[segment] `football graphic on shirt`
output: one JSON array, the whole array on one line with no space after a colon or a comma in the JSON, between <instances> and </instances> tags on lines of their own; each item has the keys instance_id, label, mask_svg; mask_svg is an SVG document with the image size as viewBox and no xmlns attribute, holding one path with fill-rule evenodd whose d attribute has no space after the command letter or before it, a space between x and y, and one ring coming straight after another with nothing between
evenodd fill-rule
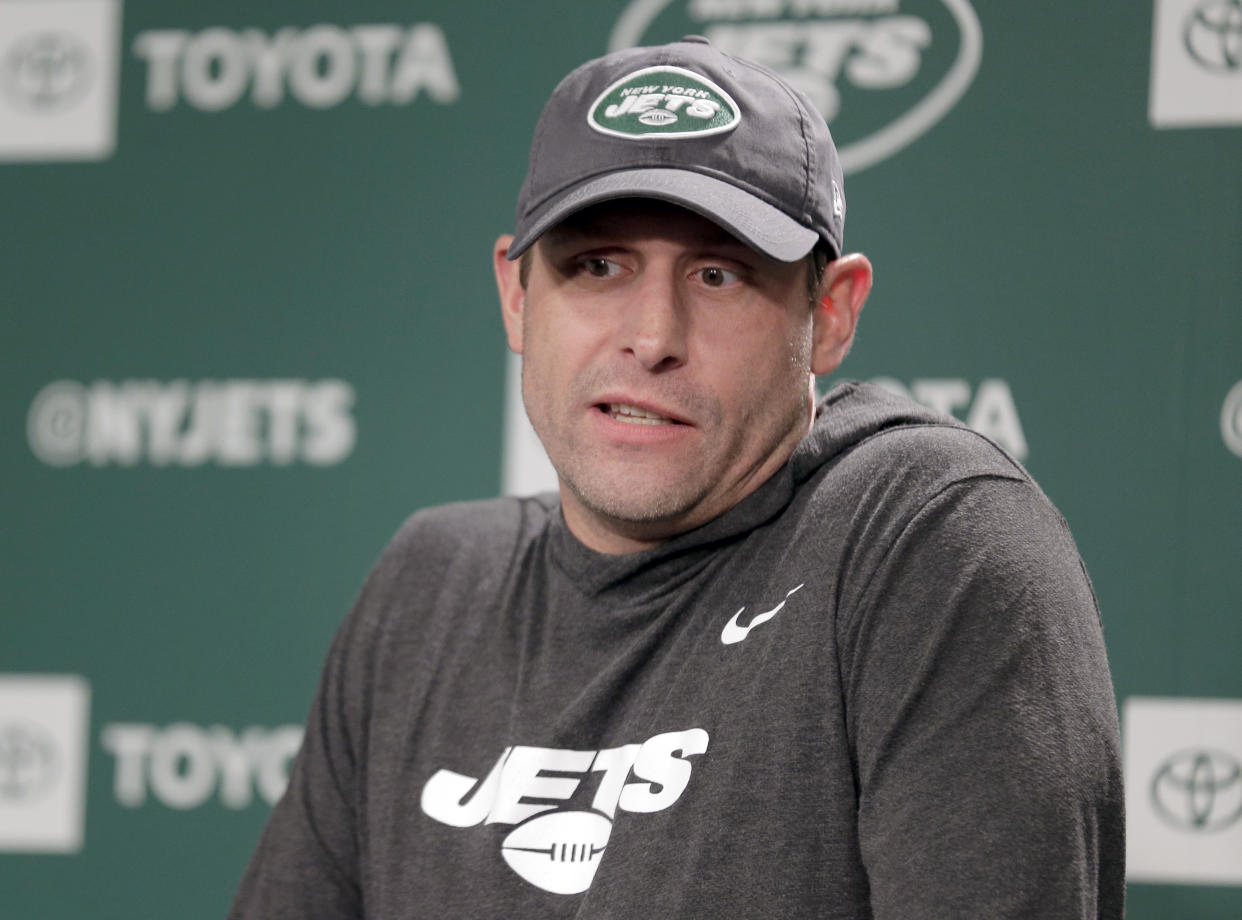
<instances>
[{"instance_id":1,"label":"football graphic on shirt","mask_svg":"<svg viewBox=\"0 0 1242 920\"><path fill-rule=\"evenodd\" d=\"M602 814L594 811L555 811L532 817L512 830L502 842L502 854L508 865L524 880L540 888L556 894L576 894L586 891L591 884L612 830L612 821Z\"/></svg>"}]
</instances>

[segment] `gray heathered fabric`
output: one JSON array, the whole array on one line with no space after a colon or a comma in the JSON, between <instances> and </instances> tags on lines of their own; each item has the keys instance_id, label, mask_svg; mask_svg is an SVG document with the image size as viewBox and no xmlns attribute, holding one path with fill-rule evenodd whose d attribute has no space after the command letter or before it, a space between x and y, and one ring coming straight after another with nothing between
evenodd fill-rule
<instances>
[{"instance_id":1,"label":"gray heathered fabric","mask_svg":"<svg viewBox=\"0 0 1242 920\"><path fill-rule=\"evenodd\" d=\"M759 918L1121 918L1124 835L1115 707L1094 596L1064 521L1021 468L981 436L867 385L846 384L825 397L813 432L779 473L727 514L652 551L617 558L593 553L568 534L553 498L507 499L433 509L415 514L388 547L331 648L287 794L275 809L237 895L231 918ZM501 854L511 823L451 826L424 814L419 798L440 769L482 780L510 745L594 752L693 728L710 737L705 752L677 754L688 779L675 802L655 812L618 809L594 880L586 894L552 894L521 878ZM569 812L590 809L607 772L545 775L568 782L574 797L517 800ZM721 644L721 629L739 608L767 612L786 598L785 607L735 645ZM626 775L640 803L665 788L637 768Z\"/></svg>"}]
</instances>

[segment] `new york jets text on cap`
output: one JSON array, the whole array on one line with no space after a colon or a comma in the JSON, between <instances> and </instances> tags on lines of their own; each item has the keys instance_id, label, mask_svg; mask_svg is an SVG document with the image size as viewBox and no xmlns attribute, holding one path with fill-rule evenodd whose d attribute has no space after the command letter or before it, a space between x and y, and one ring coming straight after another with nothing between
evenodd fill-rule
<instances>
[{"instance_id":1,"label":"new york jets text on cap","mask_svg":"<svg viewBox=\"0 0 1242 920\"><path fill-rule=\"evenodd\" d=\"M536 126L529 168L519 196L514 243L507 252L510 260L518 258L546 231L577 210L602 201L630 197L656 198L679 204L714 221L751 246L781 261L797 261L822 240L834 259L842 254L845 207L840 162L826 122L803 95L766 67L722 53L702 37L690 36L669 45L621 50L586 63L569 74L554 90Z\"/></svg>"}]
</instances>

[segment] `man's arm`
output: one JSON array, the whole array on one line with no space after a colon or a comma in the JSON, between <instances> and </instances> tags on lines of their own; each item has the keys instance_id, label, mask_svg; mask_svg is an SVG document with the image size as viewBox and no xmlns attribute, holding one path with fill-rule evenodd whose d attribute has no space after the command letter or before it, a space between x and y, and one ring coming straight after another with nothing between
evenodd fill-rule
<instances>
[{"instance_id":1,"label":"man's arm","mask_svg":"<svg viewBox=\"0 0 1242 920\"><path fill-rule=\"evenodd\" d=\"M308 718L303 743L291 769L289 786L272 813L243 878L228 916L232 920L357 920L363 916L358 875L358 746L361 740L354 736L361 722L351 710L354 705L345 692L349 657L358 651L350 646L358 623L355 617L342 628L331 647Z\"/></svg>"},{"instance_id":2,"label":"man's arm","mask_svg":"<svg viewBox=\"0 0 1242 920\"><path fill-rule=\"evenodd\" d=\"M845 691L858 774L860 839L876 920L937 917L1054 918L1121 917L1123 900L1124 830L1116 712L1095 599L1065 523L1033 484L1018 479L984 476L952 484L929 500L906 524L841 622Z\"/></svg>"}]
</instances>

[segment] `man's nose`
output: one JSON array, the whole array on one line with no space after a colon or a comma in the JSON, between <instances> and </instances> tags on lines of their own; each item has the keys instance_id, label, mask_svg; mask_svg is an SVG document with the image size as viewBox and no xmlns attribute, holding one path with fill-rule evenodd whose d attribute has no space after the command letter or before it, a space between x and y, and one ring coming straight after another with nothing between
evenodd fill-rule
<instances>
[{"instance_id":1,"label":"man's nose","mask_svg":"<svg viewBox=\"0 0 1242 920\"><path fill-rule=\"evenodd\" d=\"M685 294L672 273L647 271L637 286L633 300L626 305L622 331L622 349L634 356L646 370L653 372L670 370L685 363L687 356L688 315Z\"/></svg>"}]
</instances>

